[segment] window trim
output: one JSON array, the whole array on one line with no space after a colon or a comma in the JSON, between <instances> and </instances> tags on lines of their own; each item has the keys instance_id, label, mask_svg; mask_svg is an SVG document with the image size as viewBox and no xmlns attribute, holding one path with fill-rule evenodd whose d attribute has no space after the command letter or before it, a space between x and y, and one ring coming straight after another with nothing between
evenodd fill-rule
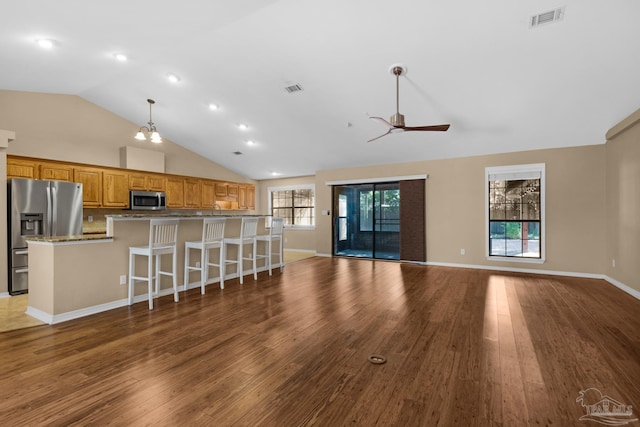
<instances>
[{"instance_id":1,"label":"window trim","mask_svg":"<svg viewBox=\"0 0 640 427\"><path fill-rule=\"evenodd\" d=\"M304 190L312 190L314 193L314 198L316 197L316 193L315 184L298 184L300 185L281 186L267 187L267 202L269 215L273 215L272 204L272 192L277 191L286 191L303 189ZM315 222L317 218L317 212L316 203L314 203L313 211L314 219L314 225L310 226L304 225L286 225L283 227L287 229L306 230L315 230L316 227Z\"/></svg>"},{"instance_id":2,"label":"window trim","mask_svg":"<svg viewBox=\"0 0 640 427\"><path fill-rule=\"evenodd\" d=\"M485 256L487 260L494 261L501 261L536 264L543 264L546 260L546 243L547 239L546 230L546 212L545 208L546 204L546 182L545 163L538 163L536 164L530 164L488 167L485 168L484 190L485 228ZM540 172L540 241L540 258L513 257L509 257L490 255L490 228L489 183L491 175L502 174L534 173L535 172Z\"/></svg>"}]
</instances>

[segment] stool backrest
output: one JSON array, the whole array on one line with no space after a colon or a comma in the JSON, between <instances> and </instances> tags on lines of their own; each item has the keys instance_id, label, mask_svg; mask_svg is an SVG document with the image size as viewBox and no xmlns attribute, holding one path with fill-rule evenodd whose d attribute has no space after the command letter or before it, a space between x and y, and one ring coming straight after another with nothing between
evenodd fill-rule
<instances>
[{"instance_id":1,"label":"stool backrest","mask_svg":"<svg viewBox=\"0 0 640 427\"><path fill-rule=\"evenodd\" d=\"M222 241L224 237L224 231L226 222L226 218L222 217L213 218L209 217L204 219L203 224L203 228L202 243L209 243Z\"/></svg>"},{"instance_id":2,"label":"stool backrest","mask_svg":"<svg viewBox=\"0 0 640 427\"><path fill-rule=\"evenodd\" d=\"M150 248L172 246L176 246L177 242L177 235L179 220L175 219L152 219L150 222L150 229L149 244Z\"/></svg>"},{"instance_id":3,"label":"stool backrest","mask_svg":"<svg viewBox=\"0 0 640 427\"><path fill-rule=\"evenodd\" d=\"M284 222L284 218L272 218L271 222L270 235L273 236L281 236L283 233Z\"/></svg>"},{"instance_id":4,"label":"stool backrest","mask_svg":"<svg viewBox=\"0 0 640 427\"><path fill-rule=\"evenodd\" d=\"M253 238L257 235L257 231L258 217L243 217L241 227L241 238Z\"/></svg>"}]
</instances>

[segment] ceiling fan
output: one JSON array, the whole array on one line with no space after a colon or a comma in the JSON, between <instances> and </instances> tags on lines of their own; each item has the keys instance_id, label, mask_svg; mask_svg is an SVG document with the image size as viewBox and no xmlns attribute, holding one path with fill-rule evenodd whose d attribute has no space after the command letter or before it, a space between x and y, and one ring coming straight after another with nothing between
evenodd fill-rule
<instances>
[{"instance_id":1,"label":"ceiling fan","mask_svg":"<svg viewBox=\"0 0 640 427\"><path fill-rule=\"evenodd\" d=\"M368 141L369 142L376 140L391 133L398 133L408 131L448 131L450 124L435 125L427 126L419 126L415 127L405 126L404 115L399 113L399 77L406 74L407 68L400 64L395 64L390 67L389 71L391 74L396 76L396 114L392 115L389 122L381 117L370 117L370 118L379 122L388 127L388 131L381 135Z\"/></svg>"}]
</instances>

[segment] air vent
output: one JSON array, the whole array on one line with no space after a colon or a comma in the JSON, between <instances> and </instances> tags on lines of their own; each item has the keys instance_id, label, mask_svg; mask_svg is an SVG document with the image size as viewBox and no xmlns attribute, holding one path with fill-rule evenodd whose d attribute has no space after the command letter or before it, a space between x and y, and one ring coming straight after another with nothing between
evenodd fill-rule
<instances>
[{"instance_id":1,"label":"air vent","mask_svg":"<svg viewBox=\"0 0 640 427\"><path fill-rule=\"evenodd\" d=\"M238 155L242 155L243 153L239 151L235 151L234 153L233 151L233 154Z\"/></svg>"},{"instance_id":2,"label":"air vent","mask_svg":"<svg viewBox=\"0 0 640 427\"><path fill-rule=\"evenodd\" d=\"M554 10L538 14L538 15L531 16L530 21L530 29L541 25L559 21L563 19L565 7L561 7Z\"/></svg>"},{"instance_id":3,"label":"air vent","mask_svg":"<svg viewBox=\"0 0 640 427\"><path fill-rule=\"evenodd\" d=\"M285 91L288 93L293 93L303 91L303 90L302 86L298 84L294 84L294 85L287 86L285 87Z\"/></svg>"}]
</instances>

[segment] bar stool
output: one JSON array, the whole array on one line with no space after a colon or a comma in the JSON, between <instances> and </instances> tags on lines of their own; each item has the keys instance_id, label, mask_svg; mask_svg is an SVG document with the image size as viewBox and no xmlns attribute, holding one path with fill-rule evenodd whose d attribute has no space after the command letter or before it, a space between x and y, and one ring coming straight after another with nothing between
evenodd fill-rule
<instances>
[{"instance_id":1,"label":"bar stool","mask_svg":"<svg viewBox=\"0 0 640 427\"><path fill-rule=\"evenodd\" d=\"M243 217L241 225L240 236L236 237L224 237L224 246L225 258L228 253L227 247L230 243L238 246L237 260L225 259L225 271L226 269L226 264L236 264L239 277L240 284L243 284L243 262L246 260L252 260L254 280L257 280L256 259L256 242L255 238L257 231L258 217ZM244 245L252 245L253 255L252 257L243 257Z\"/></svg>"},{"instance_id":2,"label":"bar stool","mask_svg":"<svg viewBox=\"0 0 640 427\"><path fill-rule=\"evenodd\" d=\"M263 235L256 235L255 239L258 241L262 241L266 242L266 249L264 255L258 255L258 258L266 258L266 262L268 267L269 275L272 276L272 268L273 264L272 259L272 255L277 255L279 263L280 271L282 272L284 263L283 260L283 236L284 218L272 218L269 234ZM278 241L278 252L272 252L272 245L274 241Z\"/></svg>"},{"instance_id":3,"label":"bar stool","mask_svg":"<svg viewBox=\"0 0 640 427\"><path fill-rule=\"evenodd\" d=\"M129 248L129 268L128 301L129 306L133 303L134 289L134 281L146 281L148 286L149 310L153 309L153 297L154 297L152 284L155 278L155 294L159 295L160 275L172 276L173 280L174 301L178 303L179 299L177 288L177 235L179 220L175 219L150 219L150 225L149 242L147 246L138 246ZM148 259L147 276L135 276L135 255L142 256L146 256ZM170 272L161 270L161 256L167 254L172 254L172 271ZM155 256L155 274L153 274L153 260Z\"/></svg>"},{"instance_id":4,"label":"bar stool","mask_svg":"<svg viewBox=\"0 0 640 427\"><path fill-rule=\"evenodd\" d=\"M219 271L220 288L224 290L224 253L223 242L226 217L209 217L203 220L202 241L189 241L185 242L184 281L184 290L187 290L189 282L189 273L193 271L200 271L201 294L205 295L205 287L209 278L209 267L218 267ZM200 266L190 266L190 249L200 250ZM218 263L210 262L210 251L213 249L219 249Z\"/></svg>"}]
</instances>

